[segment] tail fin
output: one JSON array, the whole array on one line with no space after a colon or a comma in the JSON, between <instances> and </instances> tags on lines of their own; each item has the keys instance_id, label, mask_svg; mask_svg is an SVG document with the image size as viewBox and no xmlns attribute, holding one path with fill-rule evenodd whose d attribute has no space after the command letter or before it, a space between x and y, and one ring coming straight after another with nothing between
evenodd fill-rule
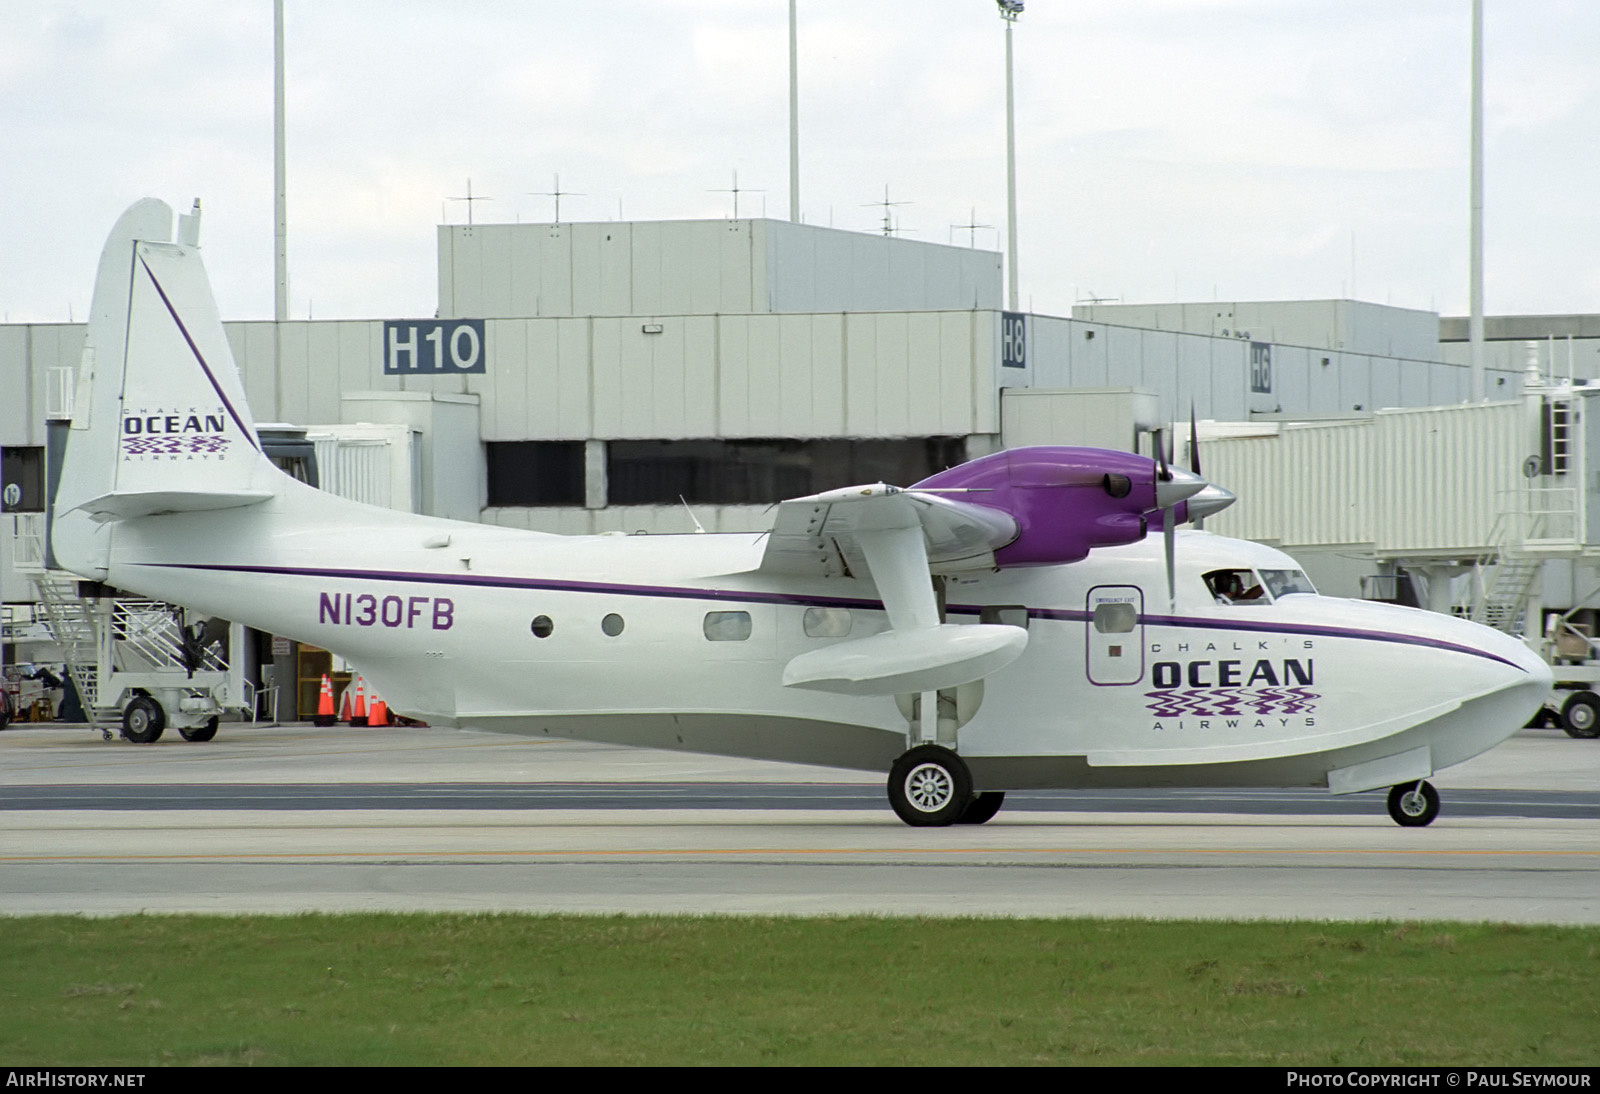
<instances>
[{"instance_id":1,"label":"tail fin","mask_svg":"<svg viewBox=\"0 0 1600 1094\"><path fill-rule=\"evenodd\" d=\"M180 240L172 241L172 209L160 200L144 199L131 206L118 220L102 252L78 382L76 403L56 503L58 517L79 511L99 520L250 505L272 497L275 470L262 451L198 250L199 209L180 218Z\"/></svg>"}]
</instances>

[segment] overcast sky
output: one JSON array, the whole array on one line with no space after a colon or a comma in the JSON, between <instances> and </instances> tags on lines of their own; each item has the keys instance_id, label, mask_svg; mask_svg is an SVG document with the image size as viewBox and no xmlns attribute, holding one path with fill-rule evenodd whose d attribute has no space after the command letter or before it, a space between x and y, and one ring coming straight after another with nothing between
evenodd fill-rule
<instances>
[{"instance_id":1,"label":"overcast sky","mask_svg":"<svg viewBox=\"0 0 1600 1094\"><path fill-rule=\"evenodd\" d=\"M1470 0L1030 0L1015 30L1022 306L1053 315L1092 295L1130 302L1343 297L1464 314L1467 306ZM436 223L465 221L469 177L479 222L549 222L553 176L560 173L563 220L729 217L737 170L740 215L788 216L787 3L783 0L503 0L287 0L290 314L323 318L427 316L436 310ZM10 322L83 319L102 238L122 208L145 194L206 207L203 242L224 318L272 316L272 0L9 0L0 7L0 318ZM910 239L1002 249L1004 237L1004 31L993 0L800 0L801 209L806 222L874 232L887 187L894 223ZM1589 0L1486 0L1487 312L1600 312L1600 3Z\"/></svg>"}]
</instances>

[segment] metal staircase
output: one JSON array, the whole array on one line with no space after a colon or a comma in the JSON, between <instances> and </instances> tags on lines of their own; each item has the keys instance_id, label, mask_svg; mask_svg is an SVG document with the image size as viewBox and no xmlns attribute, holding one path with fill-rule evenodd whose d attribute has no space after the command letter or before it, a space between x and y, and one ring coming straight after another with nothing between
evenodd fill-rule
<instances>
[{"instance_id":1,"label":"metal staircase","mask_svg":"<svg viewBox=\"0 0 1600 1094\"><path fill-rule=\"evenodd\" d=\"M207 709L235 707L254 715L254 690L231 668L220 644L204 644L184 631L181 610L170 604L143 598L111 597L88 599L79 596L79 582L73 575L37 569L30 574L40 594L40 617L63 657L90 721L108 739L120 731L123 700L131 690L163 695L168 703L183 703L185 696L211 696L216 702ZM169 720L177 713L168 709Z\"/></svg>"},{"instance_id":2,"label":"metal staircase","mask_svg":"<svg viewBox=\"0 0 1600 1094\"><path fill-rule=\"evenodd\" d=\"M1474 605L1471 614L1472 621L1489 626L1508 634L1519 635L1524 631L1527 604L1532 587L1542 574L1543 558L1501 553L1493 567L1493 576Z\"/></svg>"},{"instance_id":3,"label":"metal staircase","mask_svg":"<svg viewBox=\"0 0 1600 1094\"><path fill-rule=\"evenodd\" d=\"M1470 605L1457 610L1474 621L1513 635L1524 634L1528 604L1542 575L1544 562L1550 558L1569 557L1580 549L1578 489L1568 486L1539 487L1526 485L1503 495L1501 509L1490 530L1488 548L1476 560L1478 573L1483 576ZM1570 444L1564 416L1561 429L1551 443L1565 469Z\"/></svg>"},{"instance_id":4,"label":"metal staircase","mask_svg":"<svg viewBox=\"0 0 1600 1094\"><path fill-rule=\"evenodd\" d=\"M40 596L40 619L64 657L67 671L75 685L86 714L96 727L116 723L121 711L102 706L99 695L100 661L99 630L89 602L77 596L77 578L47 571L39 571L31 575Z\"/></svg>"}]
</instances>

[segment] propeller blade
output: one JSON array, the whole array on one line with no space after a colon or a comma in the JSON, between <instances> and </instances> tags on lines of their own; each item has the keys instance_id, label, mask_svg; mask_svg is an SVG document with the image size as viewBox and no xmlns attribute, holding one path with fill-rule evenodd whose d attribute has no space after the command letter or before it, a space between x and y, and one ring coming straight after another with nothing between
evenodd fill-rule
<instances>
[{"instance_id":1,"label":"propeller blade","mask_svg":"<svg viewBox=\"0 0 1600 1094\"><path fill-rule=\"evenodd\" d=\"M1191 401L1190 462L1190 471L1198 476L1202 476L1199 453L1195 407Z\"/></svg>"},{"instance_id":2,"label":"propeller blade","mask_svg":"<svg viewBox=\"0 0 1600 1094\"><path fill-rule=\"evenodd\" d=\"M1175 522L1173 513L1170 509L1163 513L1163 534L1166 572L1169 595L1169 611L1175 611Z\"/></svg>"}]
</instances>

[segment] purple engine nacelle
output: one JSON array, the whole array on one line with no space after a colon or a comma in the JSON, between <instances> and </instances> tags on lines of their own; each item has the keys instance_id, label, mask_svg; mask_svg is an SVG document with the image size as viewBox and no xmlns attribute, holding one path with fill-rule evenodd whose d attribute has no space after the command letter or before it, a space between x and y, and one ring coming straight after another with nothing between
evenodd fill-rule
<instances>
[{"instance_id":1,"label":"purple engine nacelle","mask_svg":"<svg viewBox=\"0 0 1600 1094\"><path fill-rule=\"evenodd\" d=\"M1013 517L1021 531L1014 540L994 553L998 566L1048 565L1082 560L1093 548L1129 544L1144 538L1149 528L1146 515L1174 502L1161 496L1170 482L1159 480L1160 470L1155 460L1131 453L1082 447L1040 446L1006 450L954 467L915 484L911 490L942 491L951 499L1001 510ZM1183 471L1168 471L1180 493L1192 494L1204 486L1204 480Z\"/></svg>"}]
</instances>

